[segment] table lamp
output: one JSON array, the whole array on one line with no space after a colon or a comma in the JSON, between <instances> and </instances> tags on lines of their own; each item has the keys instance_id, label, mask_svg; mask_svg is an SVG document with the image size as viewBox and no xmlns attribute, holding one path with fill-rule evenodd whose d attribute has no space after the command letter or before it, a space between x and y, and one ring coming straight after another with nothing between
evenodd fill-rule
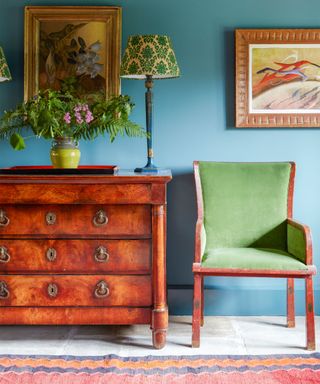
<instances>
[{"instance_id":1,"label":"table lamp","mask_svg":"<svg viewBox=\"0 0 320 384\"><path fill-rule=\"evenodd\" d=\"M158 173L160 169L155 166L153 160L154 154L152 144L153 117L152 112L153 105L152 101L153 93L152 95L153 80L179 77L180 72L172 46L171 40L168 36L160 35L135 35L128 38L127 46L125 50L121 65L120 76L124 78L145 80L146 94L145 92L146 115L147 147L147 163L145 167L141 168L136 168L134 172L151 173Z\"/></svg>"},{"instance_id":2,"label":"table lamp","mask_svg":"<svg viewBox=\"0 0 320 384\"><path fill-rule=\"evenodd\" d=\"M0 46L0 82L8 81L12 79L11 76L7 62L2 48Z\"/></svg>"}]
</instances>

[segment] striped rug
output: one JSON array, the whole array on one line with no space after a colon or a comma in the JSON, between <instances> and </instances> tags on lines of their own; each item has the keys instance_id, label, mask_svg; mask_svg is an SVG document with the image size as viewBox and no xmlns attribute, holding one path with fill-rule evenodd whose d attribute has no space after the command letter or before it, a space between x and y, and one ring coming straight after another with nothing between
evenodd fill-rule
<instances>
[{"instance_id":1,"label":"striped rug","mask_svg":"<svg viewBox=\"0 0 320 384\"><path fill-rule=\"evenodd\" d=\"M0 355L0 384L6 384L115 384L145 384L149 383L162 384L180 384L184 383L191 384L263 384L313 384L320 383L320 353L299 355L231 356L170 356L158 357L154 356L140 357L121 357L114 355L87 357L65 356L40 356Z\"/></svg>"}]
</instances>

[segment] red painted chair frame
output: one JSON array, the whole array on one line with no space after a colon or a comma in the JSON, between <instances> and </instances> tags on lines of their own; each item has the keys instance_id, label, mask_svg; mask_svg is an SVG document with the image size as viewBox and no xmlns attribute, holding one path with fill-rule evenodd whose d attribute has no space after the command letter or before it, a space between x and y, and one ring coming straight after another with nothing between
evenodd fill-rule
<instances>
[{"instance_id":1,"label":"red painted chair frame","mask_svg":"<svg viewBox=\"0 0 320 384\"><path fill-rule=\"evenodd\" d=\"M200 327L204 322L204 276L229 276L287 278L287 327L295 327L294 298L294 278L305 278L306 318L306 346L308 350L315 350L315 335L313 285L312 276L316 274L316 268L312 264L312 244L311 235L309 227L292 220L293 200L295 169L295 163L291 163L291 168L288 192L287 223L303 231L305 240L306 247L305 251L306 255L306 263L309 268L305 271L262 270L202 268L201 265L201 233L203 222L203 203L201 183L199 171L199 162L194 160L194 172L197 202L197 219L195 233L195 256L192 270L194 274L193 316L192 321L192 347L200 347Z\"/></svg>"}]
</instances>

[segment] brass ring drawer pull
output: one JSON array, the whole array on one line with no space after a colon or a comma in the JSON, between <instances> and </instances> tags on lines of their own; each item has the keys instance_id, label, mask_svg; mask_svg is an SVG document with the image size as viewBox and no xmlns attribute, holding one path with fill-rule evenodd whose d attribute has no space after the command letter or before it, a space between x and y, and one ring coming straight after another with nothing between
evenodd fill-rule
<instances>
[{"instance_id":1,"label":"brass ring drawer pull","mask_svg":"<svg viewBox=\"0 0 320 384\"><path fill-rule=\"evenodd\" d=\"M48 260L48 261L52 262L56 259L57 255L57 251L53 248L48 248L47 253L46 251L46 256Z\"/></svg>"},{"instance_id":2,"label":"brass ring drawer pull","mask_svg":"<svg viewBox=\"0 0 320 384\"><path fill-rule=\"evenodd\" d=\"M10 295L10 293L7 285L6 282L2 281L0 281L0 299L8 299Z\"/></svg>"},{"instance_id":3,"label":"brass ring drawer pull","mask_svg":"<svg viewBox=\"0 0 320 384\"><path fill-rule=\"evenodd\" d=\"M49 285L48 283L47 291L49 296L54 298L55 297L57 296L58 292L58 286L56 284L52 283L50 283Z\"/></svg>"},{"instance_id":4,"label":"brass ring drawer pull","mask_svg":"<svg viewBox=\"0 0 320 384\"><path fill-rule=\"evenodd\" d=\"M108 261L109 259L109 255L106 248L102 246L98 246L95 251L94 256L95 261L102 263L104 263Z\"/></svg>"},{"instance_id":5,"label":"brass ring drawer pull","mask_svg":"<svg viewBox=\"0 0 320 384\"><path fill-rule=\"evenodd\" d=\"M105 211L104 210L101 210L97 211L93 219L93 224L98 227L106 225L108 222L108 218Z\"/></svg>"},{"instance_id":6,"label":"brass ring drawer pull","mask_svg":"<svg viewBox=\"0 0 320 384\"><path fill-rule=\"evenodd\" d=\"M56 214L52 212L48 212L45 217L47 225L54 225L56 222Z\"/></svg>"},{"instance_id":7,"label":"brass ring drawer pull","mask_svg":"<svg viewBox=\"0 0 320 384\"><path fill-rule=\"evenodd\" d=\"M100 280L102 281L98 282L94 291L94 296L97 298L105 298L109 295L110 291L108 287L106 282L104 280Z\"/></svg>"},{"instance_id":8,"label":"brass ring drawer pull","mask_svg":"<svg viewBox=\"0 0 320 384\"><path fill-rule=\"evenodd\" d=\"M10 219L7 216L4 210L1 209L0 212L0 226L5 227L10 223Z\"/></svg>"},{"instance_id":9,"label":"brass ring drawer pull","mask_svg":"<svg viewBox=\"0 0 320 384\"><path fill-rule=\"evenodd\" d=\"M0 246L0 263L8 263L10 260L10 256L6 247L2 246Z\"/></svg>"}]
</instances>

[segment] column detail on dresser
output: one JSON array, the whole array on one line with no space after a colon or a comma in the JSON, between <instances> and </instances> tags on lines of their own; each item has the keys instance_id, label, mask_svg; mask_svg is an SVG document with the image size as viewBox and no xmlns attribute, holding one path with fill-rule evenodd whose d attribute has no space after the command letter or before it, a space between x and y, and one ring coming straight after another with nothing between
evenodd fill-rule
<instances>
[{"instance_id":1,"label":"column detail on dresser","mask_svg":"<svg viewBox=\"0 0 320 384\"><path fill-rule=\"evenodd\" d=\"M0 175L0 324L80 324L149 324L152 331L152 340L155 348L161 348L165 346L168 323L168 314L166 292L166 185L171 179L171 172L158 175L143 175L130 172L119 172L115 175L32 175Z\"/></svg>"},{"instance_id":2,"label":"column detail on dresser","mask_svg":"<svg viewBox=\"0 0 320 384\"><path fill-rule=\"evenodd\" d=\"M165 219L166 207L163 205L154 205L152 212L153 240L153 296L154 307L152 313L152 322L153 344L155 348L159 349L163 348L166 342L166 334L168 326L168 313L166 293L166 252L165 245L166 241L165 236Z\"/></svg>"}]
</instances>

